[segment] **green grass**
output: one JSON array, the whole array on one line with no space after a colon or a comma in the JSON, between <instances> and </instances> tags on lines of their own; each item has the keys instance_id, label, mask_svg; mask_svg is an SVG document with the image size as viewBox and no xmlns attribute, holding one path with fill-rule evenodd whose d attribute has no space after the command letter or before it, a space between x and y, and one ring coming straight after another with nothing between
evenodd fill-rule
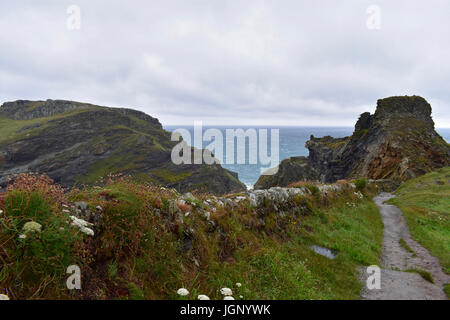
<instances>
[{"instance_id":1,"label":"green grass","mask_svg":"<svg viewBox=\"0 0 450 320\"><path fill-rule=\"evenodd\" d=\"M413 269L409 269L405 270L405 272L416 273L420 275L423 279L431 283L434 283L434 280L430 272L429 272L425 270L415 268Z\"/></svg>"},{"instance_id":2,"label":"green grass","mask_svg":"<svg viewBox=\"0 0 450 320\"><path fill-rule=\"evenodd\" d=\"M0 240L2 251L0 256L2 263L0 270L0 286L18 285L23 295L31 297L46 287L53 287L49 283L60 281L65 278L66 267L72 264L76 264L78 260L74 255L74 249L81 236L67 223L69 216L60 212L55 213L54 203L39 192L10 191L5 200L5 210L9 215L0 219ZM25 223L32 221L38 223L43 227L40 232L24 233L23 227ZM53 291L53 297L57 298L61 289ZM26 238L20 238L20 234Z\"/></svg>"},{"instance_id":3,"label":"green grass","mask_svg":"<svg viewBox=\"0 0 450 320\"><path fill-rule=\"evenodd\" d=\"M37 119L21 121L15 121L4 117L0 117L0 142L6 141L12 139L13 139L18 135L17 131L22 128L33 124L41 123L43 119Z\"/></svg>"},{"instance_id":4,"label":"green grass","mask_svg":"<svg viewBox=\"0 0 450 320\"><path fill-rule=\"evenodd\" d=\"M76 229L67 224L68 216L61 212L60 201L53 197L42 198L38 192L8 191L4 209L6 219L4 225L0 225L0 242L7 251L5 267L0 266L0 287L5 287L15 298L28 299L76 298L81 299L179 299L175 291L183 286L191 292L188 298L195 299L198 294L205 294L214 299L224 299L219 291L223 287L232 288L235 299L359 299L362 285L358 278L358 267L378 264L382 244L383 226L377 207L367 196L360 200L350 187L334 195L310 195L294 198L289 204L291 211L281 214L275 212L270 201L258 208L251 207L248 201L243 201L235 206L217 207L216 211L211 211L209 222L201 211L208 207L204 202L210 195L196 195L197 199L187 199L187 204L177 208L191 212L188 216L173 209L178 193L172 190L142 185L124 178L101 187L91 187L72 191L64 202L86 201L91 209L100 205L103 211L100 225L95 226L95 234L93 238L80 235ZM65 267L76 262L91 280L83 283L83 290L69 293L64 285ZM23 243L17 239L24 221L18 218L37 221L42 224L43 230L38 242L34 237ZM309 248L313 245L327 247L338 253L335 259L329 259L316 253ZM44 268L46 259L54 264L51 269ZM41 284L41 279L47 279L48 283ZM353 202L354 206L347 206L346 202ZM243 287L235 286L238 281Z\"/></svg>"},{"instance_id":5,"label":"green grass","mask_svg":"<svg viewBox=\"0 0 450 320\"><path fill-rule=\"evenodd\" d=\"M397 198L391 199L390 203L396 205L401 209L409 227L412 237L430 251L432 255L438 257L445 272L450 274L450 167L446 167L436 171L408 181L398 188L396 192Z\"/></svg>"},{"instance_id":6,"label":"green grass","mask_svg":"<svg viewBox=\"0 0 450 320\"><path fill-rule=\"evenodd\" d=\"M450 300L450 284L445 284L444 286L444 290L447 295L447 296Z\"/></svg>"},{"instance_id":7,"label":"green grass","mask_svg":"<svg viewBox=\"0 0 450 320\"><path fill-rule=\"evenodd\" d=\"M6 142L22 139L26 137L34 135L38 133L45 128L50 125L48 121L59 119L66 117L75 115L81 113L91 111L88 109L83 109L79 110L73 110L50 117L31 119L33 120L14 120L4 117L0 116L0 143L8 143ZM42 124L40 127L32 129L25 130L21 132L17 132L23 128L35 124Z\"/></svg>"},{"instance_id":8,"label":"green grass","mask_svg":"<svg viewBox=\"0 0 450 320\"><path fill-rule=\"evenodd\" d=\"M211 289L232 285L237 282L241 282L244 286L238 290L246 299L359 299L362 286L358 279L357 266L379 264L379 255L381 250L383 231L383 227L377 207L370 200L364 200L355 208L340 206L334 208L317 210L312 215L291 223L299 223L300 232L292 236L289 241L280 243L266 238L260 245L260 249L255 251L252 247L239 250L234 254L235 263L229 265L217 264L210 264L205 272L207 276L192 285L191 291L202 293L201 289L206 281ZM338 256L332 260L317 254L309 248L314 244L330 248L338 252ZM206 293L214 297L215 292L211 291Z\"/></svg>"},{"instance_id":9,"label":"green grass","mask_svg":"<svg viewBox=\"0 0 450 320\"><path fill-rule=\"evenodd\" d=\"M413 249L409 246L403 238L402 237L399 241L400 245L408 252L413 254L413 256L416 256L416 254Z\"/></svg>"},{"instance_id":10,"label":"green grass","mask_svg":"<svg viewBox=\"0 0 450 320\"><path fill-rule=\"evenodd\" d=\"M151 174L160 179L168 183L173 183L184 180L185 179L191 176L192 174L191 172L187 172L175 173L169 170L165 169L155 169L151 171Z\"/></svg>"}]
</instances>

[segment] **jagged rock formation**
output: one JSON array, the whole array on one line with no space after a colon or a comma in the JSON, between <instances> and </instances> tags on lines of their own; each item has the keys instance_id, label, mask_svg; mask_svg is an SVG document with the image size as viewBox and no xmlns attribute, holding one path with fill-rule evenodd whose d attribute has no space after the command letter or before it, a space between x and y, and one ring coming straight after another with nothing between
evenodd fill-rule
<instances>
[{"instance_id":1,"label":"jagged rock formation","mask_svg":"<svg viewBox=\"0 0 450 320\"><path fill-rule=\"evenodd\" d=\"M292 182L302 180L313 180L316 175L319 181L326 182L332 182L342 179L364 177L371 179L391 179L395 181L403 181L426 173L438 168L450 165L450 146L435 130L433 121L431 117L431 106L426 100L418 96L397 96L378 100L376 112L372 115L367 112L362 114L355 126L355 130L352 136L343 138L333 138L329 136L320 138L312 137L305 145L309 150L309 155L307 159L303 157L289 159L281 163L278 173L273 177L269 178L262 176L258 181L254 188L267 188L273 186L285 186ZM312 170L300 173L290 168L301 165Z\"/></svg>"},{"instance_id":2,"label":"jagged rock formation","mask_svg":"<svg viewBox=\"0 0 450 320\"><path fill-rule=\"evenodd\" d=\"M219 194L244 190L245 186L238 179L237 174L227 170L218 165L176 165L171 162L171 151L176 142L171 141L169 132L165 131L158 120L142 112L128 109L102 107L84 103L57 100L45 101L19 101L4 103L0 108L0 185L5 185L7 177L14 174L29 172L46 173L59 184L68 187L78 184L91 184L110 173L115 174L121 173L130 174L140 181L156 183L175 188L182 192L190 190L206 191Z\"/></svg>"},{"instance_id":3,"label":"jagged rock formation","mask_svg":"<svg viewBox=\"0 0 450 320\"><path fill-rule=\"evenodd\" d=\"M254 189L266 189L271 187L278 186L286 187L292 183L305 180L314 181L319 179L319 175L315 170L310 164L308 158L301 156L297 157L294 157L283 160L278 167L278 172L275 174L268 174L270 171L260 177L257 182L254 186Z\"/></svg>"}]
</instances>

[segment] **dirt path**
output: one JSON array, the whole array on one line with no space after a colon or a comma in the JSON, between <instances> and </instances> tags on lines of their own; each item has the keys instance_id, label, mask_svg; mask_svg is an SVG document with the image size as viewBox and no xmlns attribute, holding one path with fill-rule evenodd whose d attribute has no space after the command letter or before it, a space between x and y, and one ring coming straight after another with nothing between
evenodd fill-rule
<instances>
[{"instance_id":1,"label":"dirt path","mask_svg":"<svg viewBox=\"0 0 450 320\"><path fill-rule=\"evenodd\" d=\"M403 299L427 299L448 299L443 289L443 285L450 282L450 276L443 272L438 259L434 257L423 247L411 238L406 222L401 211L395 206L383 203L394 196L388 193L383 193L373 199L380 209L384 226L384 235L381 262L381 289L368 290L365 285L366 281L368 275L362 270L362 279L364 286L361 295L363 299L375 300L384 299L390 300ZM434 284L423 279L419 274L406 272L401 270L418 269L429 271L434 279ZM400 239L403 239L415 253L408 252L400 243Z\"/></svg>"}]
</instances>

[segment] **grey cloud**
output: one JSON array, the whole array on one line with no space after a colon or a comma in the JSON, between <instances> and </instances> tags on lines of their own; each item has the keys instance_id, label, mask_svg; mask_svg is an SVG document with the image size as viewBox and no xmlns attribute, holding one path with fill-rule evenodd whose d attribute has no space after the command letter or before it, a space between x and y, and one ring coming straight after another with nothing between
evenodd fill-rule
<instances>
[{"instance_id":1,"label":"grey cloud","mask_svg":"<svg viewBox=\"0 0 450 320\"><path fill-rule=\"evenodd\" d=\"M392 95L420 94L431 102L437 127L450 127L450 45L448 41L450 3L446 1L397 1L379 0L375 2L381 9L381 30L371 31L366 26L366 9L374 1L287 1L208 1L204 0L182 1L80 1L3 1L0 6L0 100L61 98L114 106L123 106L137 108L157 117L165 124L191 124L196 119L211 124L296 125L352 125L360 112L375 110L376 99ZM67 7L74 3L80 6L82 15L81 31L69 31L66 27Z\"/></svg>"}]
</instances>

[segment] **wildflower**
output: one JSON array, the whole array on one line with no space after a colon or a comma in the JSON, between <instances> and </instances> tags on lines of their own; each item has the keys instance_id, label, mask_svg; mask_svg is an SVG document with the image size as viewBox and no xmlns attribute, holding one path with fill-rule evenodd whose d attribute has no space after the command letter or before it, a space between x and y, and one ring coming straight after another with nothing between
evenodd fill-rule
<instances>
[{"instance_id":1,"label":"wildflower","mask_svg":"<svg viewBox=\"0 0 450 320\"><path fill-rule=\"evenodd\" d=\"M80 219L74 216L70 216L70 217L75 225L79 226L80 227L85 227L92 226L92 224L82 219Z\"/></svg>"},{"instance_id":2,"label":"wildflower","mask_svg":"<svg viewBox=\"0 0 450 320\"><path fill-rule=\"evenodd\" d=\"M358 192L354 192L354 196L355 195L360 199L364 198L363 197L363 195L359 190Z\"/></svg>"},{"instance_id":3,"label":"wildflower","mask_svg":"<svg viewBox=\"0 0 450 320\"><path fill-rule=\"evenodd\" d=\"M10 300L8 296L4 294L0 294L0 300Z\"/></svg>"},{"instance_id":4,"label":"wildflower","mask_svg":"<svg viewBox=\"0 0 450 320\"><path fill-rule=\"evenodd\" d=\"M224 300L236 300L231 296L226 296L225 295Z\"/></svg>"},{"instance_id":5,"label":"wildflower","mask_svg":"<svg viewBox=\"0 0 450 320\"><path fill-rule=\"evenodd\" d=\"M238 297L241 299L243 299L243 296L241 295Z\"/></svg>"},{"instance_id":6,"label":"wildflower","mask_svg":"<svg viewBox=\"0 0 450 320\"><path fill-rule=\"evenodd\" d=\"M85 227L81 227L80 230L81 232L86 234L90 236L94 236L94 231L92 229Z\"/></svg>"},{"instance_id":7,"label":"wildflower","mask_svg":"<svg viewBox=\"0 0 450 320\"><path fill-rule=\"evenodd\" d=\"M242 285L242 284L238 282L239 283L236 283L237 288L238 287L241 287Z\"/></svg>"},{"instance_id":8,"label":"wildflower","mask_svg":"<svg viewBox=\"0 0 450 320\"><path fill-rule=\"evenodd\" d=\"M198 295L198 300L210 300L210 298L208 296L204 295Z\"/></svg>"},{"instance_id":9,"label":"wildflower","mask_svg":"<svg viewBox=\"0 0 450 320\"><path fill-rule=\"evenodd\" d=\"M231 296L232 294L232 290L229 288L222 288L220 291L222 295L227 296Z\"/></svg>"},{"instance_id":10,"label":"wildflower","mask_svg":"<svg viewBox=\"0 0 450 320\"><path fill-rule=\"evenodd\" d=\"M42 227L41 224L37 223L33 221L29 222L27 222L23 227L23 231L24 229L25 233L30 232L41 232Z\"/></svg>"},{"instance_id":11,"label":"wildflower","mask_svg":"<svg viewBox=\"0 0 450 320\"><path fill-rule=\"evenodd\" d=\"M3 210L0 209L0 215L3 214Z\"/></svg>"},{"instance_id":12,"label":"wildflower","mask_svg":"<svg viewBox=\"0 0 450 320\"><path fill-rule=\"evenodd\" d=\"M62 213L70 213L70 210L66 209L64 209L63 208Z\"/></svg>"},{"instance_id":13,"label":"wildflower","mask_svg":"<svg viewBox=\"0 0 450 320\"><path fill-rule=\"evenodd\" d=\"M180 288L179 290L178 288L177 294L181 296L186 296L190 293L189 292L188 290L184 288Z\"/></svg>"},{"instance_id":14,"label":"wildflower","mask_svg":"<svg viewBox=\"0 0 450 320\"><path fill-rule=\"evenodd\" d=\"M26 239L27 235L26 237L26 234L21 234L20 236L19 234L19 239Z\"/></svg>"}]
</instances>

